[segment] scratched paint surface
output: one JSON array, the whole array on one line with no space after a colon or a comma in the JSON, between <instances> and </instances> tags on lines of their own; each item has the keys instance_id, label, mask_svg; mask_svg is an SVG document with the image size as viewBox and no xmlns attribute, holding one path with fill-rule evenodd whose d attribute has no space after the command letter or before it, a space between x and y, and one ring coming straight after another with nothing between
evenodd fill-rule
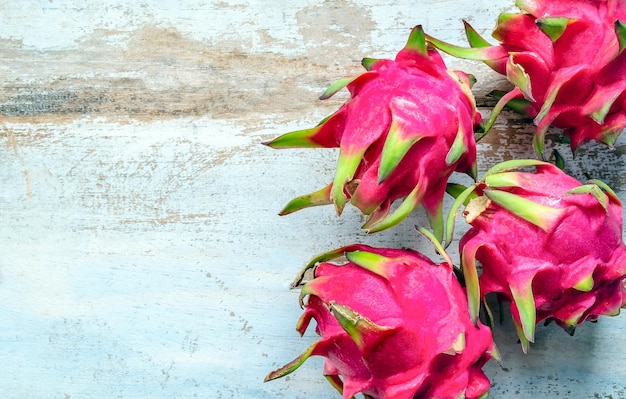
<instances>
[{"instance_id":1,"label":"scratched paint surface","mask_svg":"<svg viewBox=\"0 0 626 399\"><path fill-rule=\"evenodd\" d=\"M329 208L310 209L284 218L275 214L290 198L324 186L331 177L336 155L333 151L273 151L258 144L283 132L311 126L338 107L345 95L321 103L315 98L334 79L360 71L359 61L363 56L390 57L403 45L409 29L418 23L443 40L463 43L461 18L465 18L487 36L501 8L488 1L258 1L142 1L132 5L119 1L76 2L51 0L0 3L0 263L0 391L6 398L325 398L338 397L321 376L322 359L311 359L289 378L263 384L264 374L292 359L316 338L311 331L301 339L293 329L300 312L296 292L288 289L294 274L316 254L352 242L394 247L411 246L435 257L430 246L416 234L412 226L425 220L420 212L395 229L367 237L358 230L363 218L350 207L340 218ZM493 382L492 398L626 398L625 315L582 326L572 338L555 328L540 328L529 355L521 355L512 326L506 321L495 337L503 356L503 368L491 363L486 369ZM567 170L583 181L590 177L603 179L626 199L626 140L622 137L614 150L588 144L575 160L567 156ZM494 132L479 145L481 171L501 160L530 156L530 123L506 112L498 120ZM451 60L453 65L477 74L476 94L484 113L492 102L487 92L506 84L481 65Z\"/></svg>"}]
</instances>

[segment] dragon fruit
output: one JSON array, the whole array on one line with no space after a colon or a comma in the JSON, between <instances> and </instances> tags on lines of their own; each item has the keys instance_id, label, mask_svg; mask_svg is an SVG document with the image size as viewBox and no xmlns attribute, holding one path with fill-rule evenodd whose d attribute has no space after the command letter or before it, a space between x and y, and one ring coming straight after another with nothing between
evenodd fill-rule
<instances>
[{"instance_id":1,"label":"dragon fruit","mask_svg":"<svg viewBox=\"0 0 626 399\"><path fill-rule=\"evenodd\" d=\"M483 180L468 188L456 198L448 219L448 225L452 227L454 218L463 202L468 202L463 215L472 228L460 239L461 264L467 287L470 312L473 318L477 317L481 298L490 293L495 293L505 301L510 301L510 310L525 353L533 341L536 323L553 321L573 335L575 327L587 320L596 321L600 315L617 315L626 304L626 246L622 238L622 208L620 200L604 182L593 180L584 185L552 164L535 160L513 160L496 165L487 172ZM523 171L522 167L535 167L535 173ZM479 278L476 267L478 261L483 269ZM451 228L448 228L447 241L451 236Z\"/></svg>"},{"instance_id":2,"label":"dragon fruit","mask_svg":"<svg viewBox=\"0 0 626 399\"><path fill-rule=\"evenodd\" d=\"M626 43L626 0L517 0L516 4L524 13L502 13L492 36L501 43L497 46L492 46L475 31L469 24L465 23L468 40L473 49L465 49L428 37L430 43L443 51L459 57L484 61L497 72L507 76L508 80L515 85L514 89L501 97L486 125L487 131L505 104L533 118L537 127L533 143L536 152L542 157L545 137L548 127L552 126L564 129L563 134L568 137L573 153L585 141L598 141L611 146L626 126L626 56L624 50Z\"/></svg>"},{"instance_id":3,"label":"dragon fruit","mask_svg":"<svg viewBox=\"0 0 626 399\"><path fill-rule=\"evenodd\" d=\"M267 375L266 381L284 376L294 371L311 356L325 356L324 374L331 384L340 391L345 399L361 392L366 398L416 399L421 398L455 399L461 397L469 399L485 397L490 387L490 382L482 370L484 364L497 354L489 328L470 319L465 292L454 275L452 267L448 263L437 264L414 250L380 249L357 244L344 247L319 256L308 265L294 284L299 284L306 270L314 268L313 278L303 285L301 292L301 304L307 296L304 312L297 324L297 332L304 333L313 318L317 324L316 332L322 337L291 362ZM329 262L344 255L348 263L338 264Z\"/></svg>"},{"instance_id":4,"label":"dragon fruit","mask_svg":"<svg viewBox=\"0 0 626 399\"><path fill-rule=\"evenodd\" d=\"M346 86L352 96L340 109L322 121L318 126L285 134L264 144L274 148L308 147L315 148L339 148L339 156L333 181L321 190L293 199L281 212L281 216L311 206L334 204L339 215L348 201L368 217L363 227L368 232L376 232L393 226L400 222L419 206L423 206L436 233L441 234L442 219L441 206L448 178L455 170L472 174L475 170L476 149L473 133L480 120L470 88L472 77L462 72L449 71L437 51L427 47L422 27L418 26L413 29L406 45L394 59L363 59L366 72L355 77L342 79L331 85L320 98L325 100ZM392 203L401 199L402 203L390 213Z\"/></svg>"}]
</instances>

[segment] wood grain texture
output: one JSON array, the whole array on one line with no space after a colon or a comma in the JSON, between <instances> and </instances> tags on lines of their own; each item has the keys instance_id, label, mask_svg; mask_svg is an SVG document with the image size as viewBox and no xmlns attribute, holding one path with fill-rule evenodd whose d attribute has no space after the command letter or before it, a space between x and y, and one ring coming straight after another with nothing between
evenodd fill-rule
<instances>
[{"instance_id":1,"label":"wood grain texture","mask_svg":"<svg viewBox=\"0 0 626 399\"><path fill-rule=\"evenodd\" d=\"M0 3L0 320L0 392L7 398L329 398L338 396L321 376L322 359L312 359L289 378L263 384L265 374L295 357L316 338L312 331L300 339L294 329L298 317L297 292L288 289L294 274L317 253L354 242L393 247L410 246L436 256L412 226L425 220L421 212L394 229L370 236L361 233L362 216L350 207L338 218L330 207L306 210L283 218L276 214L290 198L324 186L332 176L336 152L319 150L274 151L259 144L284 132L311 126L339 106L346 94L321 103L316 97L334 79L359 72L362 56L390 57L403 46L411 26L418 24L444 40L463 44L462 17L487 36L503 6L494 7L490 1L274 1L144 1L132 3L117 0L84 2L35 0ZM496 338L504 359L504 368L489 364L493 398L625 398L625 315L581 327L572 339L556 328L541 328L528 356L521 355L511 323L504 323ZM587 144L576 159L567 158L568 171L580 179L602 178L626 199L626 162L623 137L614 150ZM481 171L504 159L530 156L531 124L507 112L499 117L493 133L479 145ZM449 65L473 72L479 79L475 92L486 116L493 101L487 93L506 84L482 65L451 60ZM549 141L566 155L566 146Z\"/></svg>"}]
</instances>

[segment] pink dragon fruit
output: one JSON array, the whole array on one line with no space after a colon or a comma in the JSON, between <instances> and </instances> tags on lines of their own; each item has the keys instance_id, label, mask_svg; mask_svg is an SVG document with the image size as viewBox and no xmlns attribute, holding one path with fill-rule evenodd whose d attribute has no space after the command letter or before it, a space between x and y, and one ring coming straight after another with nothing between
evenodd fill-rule
<instances>
[{"instance_id":1,"label":"pink dragon fruit","mask_svg":"<svg viewBox=\"0 0 626 399\"><path fill-rule=\"evenodd\" d=\"M339 147L339 157L333 182L321 190L292 200L282 211L282 215L308 207L333 203L339 215L348 201L369 216L363 228L370 233L395 226L419 206L423 205L437 234L441 234L442 217L441 206L447 180L454 171L472 173L475 169L475 154L474 126L481 122L470 88L471 77L461 72L449 71L437 51L427 47L423 30L419 26L414 28L404 49L399 52L394 60L363 59L363 64L367 71L357 77L342 79L330 86L320 99L326 99L346 86L352 96L340 109L313 128L288 133L264 144L274 148L313 147ZM390 214L391 204L402 198L402 203Z\"/></svg>"},{"instance_id":2,"label":"pink dragon fruit","mask_svg":"<svg viewBox=\"0 0 626 399\"><path fill-rule=\"evenodd\" d=\"M626 43L626 0L517 0L516 5L525 13L504 13L500 15L493 37L500 42L500 46L492 46L466 22L466 33L472 49L461 49L428 36L429 42L442 50L458 57L483 60L496 71L506 76L516 87L501 98L486 126L487 131L505 104L534 118L537 128L533 143L536 152L542 156L545 135L549 125L564 129L564 135L568 136L574 152L583 142L595 140L611 146L626 126L626 56L624 50Z\"/></svg>"},{"instance_id":3,"label":"pink dragon fruit","mask_svg":"<svg viewBox=\"0 0 626 399\"><path fill-rule=\"evenodd\" d=\"M457 197L447 221L450 227L461 204L471 198L464 211L465 219L472 227L460 240L461 263L467 286L470 311L473 318L477 317L481 298L490 293L496 293L504 300L511 301L510 308L524 351L528 350L529 342L533 342L536 323L554 321L572 335L575 327L587 320L595 321L600 315L617 315L626 304L626 246L622 238L622 209L620 200L606 184L593 180L584 185L551 164L534 160L513 160L496 165L486 173L483 180L468 188ZM525 167L536 167L536 173L514 170ZM478 277L476 267L477 260L483 266L482 274ZM448 228L447 241L451 236L451 228Z\"/></svg>"},{"instance_id":4,"label":"pink dragon fruit","mask_svg":"<svg viewBox=\"0 0 626 399\"><path fill-rule=\"evenodd\" d=\"M497 356L490 329L479 323L474 324L469 316L465 293L449 264L435 264L422 254L412 250L378 249L363 245L350 245L322 255L313 260L304 270L314 268L314 277L302 287L301 298L308 297L304 312L297 324L297 331L303 335L311 320L315 319L318 333L321 337L293 361L267 375L266 381L284 376L294 371L310 356L326 356L324 373L329 382L347 399L360 392L367 398L417 399L422 398L454 399L462 397L469 399L485 397L491 385L481 368L490 359ZM343 256L349 261L341 265L328 262Z\"/></svg>"}]
</instances>

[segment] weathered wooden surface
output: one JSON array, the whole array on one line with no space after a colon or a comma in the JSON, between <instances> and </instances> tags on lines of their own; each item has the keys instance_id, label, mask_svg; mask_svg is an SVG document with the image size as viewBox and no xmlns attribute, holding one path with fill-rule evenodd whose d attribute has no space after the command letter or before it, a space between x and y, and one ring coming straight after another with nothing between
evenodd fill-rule
<instances>
[{"instance_id":1,"label":"weathered wooden surface","mask_svg":"<svg viewBox=\"0 0 626 399\"><path fill-rule=\"evenodd\" d=\"M360 71L359 61L363 56L390 57L403 46L411 26L419 24L441 39L463 43L461 17L488 35L500 10L487 1L308 1L304 2L142 1L135 4L113 0L81 3L52 0L0 3L0 221L0 391L6 398L328 398L337 396L321 376L321 359L311 360L290 377L263 385L264 374L292 359L315 339L312 331L300 339L293 328L298 317L297 292L288 290L293 276L313 255L354 241L392 247L411 246L433 255L429 245L417 235L412 226L424 218L420 213L397 228L371 236L359 232L363 217L350 208L339 218L330 207L306 210L284 218L275 214L290 198L324 186L331 177L336 154L332 151L308 150L273 151L258 144L286 131L311 126L342 103L342 97L319 103L317 96L334 79ZM522 355L508 321L496 334L506 369L490 363L488 372L493 381L492 398L625 398L625 315L582 326L572 338L555 328L540 328L529 355ZM576 160L568 159L568 170L579 179L602 178L626 198L626 161L622 137L616 150L588 144ZM494 133L479 145L481 171L501 160L530 155L530 123L507 113L500 117ZM451 65L476 73L479 80L476 90L482 105L490 102L485 93L505 83L482 65L451 60Z\"/></svg>"}]
</instances>

